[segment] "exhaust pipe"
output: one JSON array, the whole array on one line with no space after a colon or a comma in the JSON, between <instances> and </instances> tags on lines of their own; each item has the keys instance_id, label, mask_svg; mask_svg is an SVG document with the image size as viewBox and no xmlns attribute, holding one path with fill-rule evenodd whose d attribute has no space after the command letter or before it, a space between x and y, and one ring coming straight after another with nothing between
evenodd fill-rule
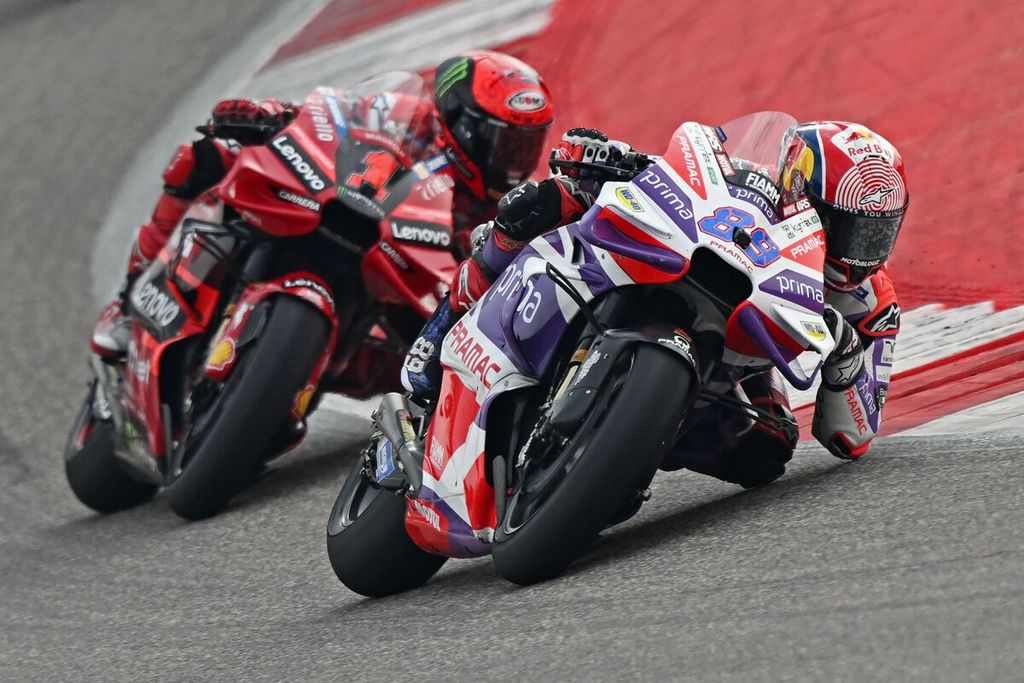
<instances>
[{"instance_id":1,"label":"exhaust pipe","mask_svg":"<svg viewBox=\"0 0 1024 683\"><path fill-rule=\"evenodd\" d=\"M418 498L422 485L422 475L424 455L418 442L412 422L411 404L403 394L393 392L384 395L377 410L373 415L373 420L386 439L390 441L395 448L399 466L409 481L410 489L406 494L411 498Z\"/></svg>"}]
</instances>

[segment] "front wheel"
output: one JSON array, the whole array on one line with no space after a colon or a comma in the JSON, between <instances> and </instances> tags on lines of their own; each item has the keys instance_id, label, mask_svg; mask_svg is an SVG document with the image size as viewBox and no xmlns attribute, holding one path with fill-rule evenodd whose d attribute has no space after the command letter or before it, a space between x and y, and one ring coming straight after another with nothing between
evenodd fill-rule
<instances>
[{"instance_id":1,"label":"front wheel","mask_svg":"<svg viewBox=\"0 0 1024 683\"><path fill-rule=\"evenodd\" d=\"M252 481L261 466L270 455L270 445L289 420L295 398L310 376L329 341L330 325L324 315L307 303L289 296L282 296L275 300L261 334L243 356L209 407L196 417L185 446L184 470L168 489L170 507L175 513L188 520L205 519L222 511L233 497Z\"/></svg>"},{"instance_id":2,"label":"front wheel","mask_svg":"<svg viewBox=\"0 0 1024 683\"><path fill-rule=\"evenodd\" d=\"M100 513L110 513L130 508L149 501L156 495L159 487L155 484L140 482L129 475L119 461L114 451L114 428L110 421L97 416L93 408L95 389L92 389L72 427L65 451L65 469L68 482L73 493L83 504Z\"/></svg>"},{"instance_id":3,"label":"front wheel","mask_svg":"<svg viewBox=\"0 0 1024 683\"><path fill-rule=\"evenodd\" d=\"M564 447L541 462L528 462L495 534L493 556L497 572L514 583L526 585L550 579L561 573L642 489L649 484L692 399L692 369L671 352L646 344L639 344L605 388L587 418Z\"/></svg>"},{"instance_id":4,"label":"front wheel","mask_svg":"<svg viewBox=\"0 0 1024 683\"><path fill-rule=\"evenodd\" d=\"M327 528L327 546L330 562L339 580L351 590L367 597L382 597L405 591L422 585L439 570L448 558L426 552L414 544L405 529L406 498L400 495L371 486L358 462L345 483L332 509Z\"/></svg>"}]
</instances>

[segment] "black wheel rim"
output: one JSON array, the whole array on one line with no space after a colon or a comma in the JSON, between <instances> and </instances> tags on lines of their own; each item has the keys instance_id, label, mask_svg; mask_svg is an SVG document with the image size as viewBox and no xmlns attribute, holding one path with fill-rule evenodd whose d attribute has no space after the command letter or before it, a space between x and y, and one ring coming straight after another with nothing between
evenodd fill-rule
<instances>
[{"instance_id":1,"label":"black wheel rim","mask_svg":"<svg viewBox=\"0 0 1024 683\"><path fill-rule=\"evenodd\" d=\"M614 376L612 384L603 390L597 404L565 447L552 457L540 462L529 462L525 467L520 484L508 504L502 524L502 531L509 536L524 526L541 508L553 492L557 490L572 469L591 445L596 424L603 419L618 391L625 382L632 367L633 355L619 362L628 366Z\"/></svg>"}]
</instances>

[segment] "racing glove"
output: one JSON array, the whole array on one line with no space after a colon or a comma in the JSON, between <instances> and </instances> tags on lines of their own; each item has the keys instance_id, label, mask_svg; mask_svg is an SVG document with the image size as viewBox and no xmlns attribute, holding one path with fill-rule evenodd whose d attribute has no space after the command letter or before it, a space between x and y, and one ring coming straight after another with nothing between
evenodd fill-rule
<instances>
[{"instance_id":1,"label":"racing glove","mask_svg":"<svg viewBox=\"0 0 1024 683\"><path fill-rule=\"evenodd\" d=\"M552 159L609 165L613 165L622 159L623 155L631 149L628 144L615 140L611 140L599 130L586 128L574 128L567 131L562 137L559 146L553 150ZM554 171L573 177L587 177L586 169L563 169Z\"/></svg>"},{"instance_id":2,"label":"racing glove","mask_svg":"<svg viewBox=\"0 0 1024 683\"><path fill-rule=\"evenodd\" d=\"M825 387L833 391L841 391L851 387L860 375L864 367L863 347L857 332L835 308L826 305L823 315L824 320L836 343L835 347L823 363L822 372L822 381Z\"/></svg>"},{"instance_id":3,"label":"racing glove","mask_svg":"<svg viewBox=\"0 0 1024 683\"><path fill-rule=\"evenodd\" d=\"M495 223L495 238L499 246L507 251L518 251L531 239L550 230L578 219L593 203L593 194L583 189L580 182L568 176L554 176L538 183L525 181L511 190L499 201Z\"/></svg>"},{"instance_id":4,"label":"racing glove","mask_svg":"<svg viewBox=\"0 0 1024 683\"><path fill-rule=\"evenodd\" d=\"M212 111L212 117L206 126L198 128L201 132L221 138L235 139L242 144L262 144L292 120L296 114L296 108L291 103L283 103L276 99L255 100L244 98L222 100L216 104Z\"/></svg>"}]
</instances>

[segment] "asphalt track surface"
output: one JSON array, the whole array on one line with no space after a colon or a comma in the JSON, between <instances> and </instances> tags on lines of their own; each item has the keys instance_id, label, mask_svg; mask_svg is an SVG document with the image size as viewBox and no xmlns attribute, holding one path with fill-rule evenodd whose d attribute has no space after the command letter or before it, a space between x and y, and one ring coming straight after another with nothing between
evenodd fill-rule
<instances>
[{"instance_id":1,"label":"asphalt track surface","mask_svg":"<svg viewBox=\"0 0 1024 683\"><path fill-rule=\"evenodd\" d=\"M94 318L88 258L94 233L134 149L208 64L261 19L273 0L220 0L198 4L180 0L141 3L0 1L0 311L0 396L0 680L345 680L421 678L784 680L1019 680L1024 669L1024 479L1020 436L889 438L861 462L843 465L815 447L800 447L789 475L771 487L751 493L685 472L658 477L652 500L635 519L612 532L563 578L534 588L517 589L496 576L488 560L452 562L424 589L386 600L368 602L346 591L334 578L324 551L325 519L366 422L321 415L308 442L218 519L190 525L176 519L163 501L110 517L95 516L75 501L64 481L60 450L86 381L85 341Z\"/></svg>"}]
</instances>

